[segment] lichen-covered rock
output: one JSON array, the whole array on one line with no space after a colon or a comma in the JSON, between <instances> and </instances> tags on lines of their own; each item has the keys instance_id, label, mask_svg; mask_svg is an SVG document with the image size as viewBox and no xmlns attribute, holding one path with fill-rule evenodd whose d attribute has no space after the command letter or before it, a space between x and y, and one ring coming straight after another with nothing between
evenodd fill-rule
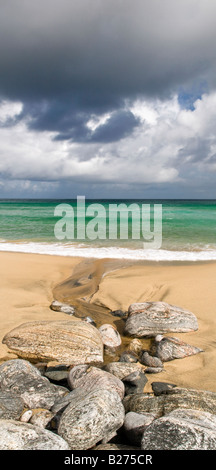
<instances>
[{"instance_id":1,"label":"lichen-covered rock","mask_svg":"<svg viewBox=\"0 0 216 470\"><path fill-rule=\"evenodd\" d=\"M186 332L193 331L198 329L197 317L191 312L177 306L171 305L165 302L145 302L143 303L137 303L131 304L128 310L128 317L125 326L125 331L128 335L140 337L149 337L157 335L157 334L173 332Z\"/></svg>"},{"instance_id":2,"label":"lichen-covered rock","mask_svg":"<svg viewBox=\"0 0 216 470\"><path fill-rule=\"evenodd\" d=\"M108 442L116 433L116 432L122 425L124 421L124 408L121 400L119 396L116 392L105 389L97 389L85 394L76 394L75 398L67 407L64 411L60 419L58 430L58 434L67 441L71 449L82 450L90 449L100 441Z\"/></svg>"},{"instance_id":3,"label":"lichen-covered rock","mask_svg":"<svg viewBox=\"0 0 216 470\"><path fill-rule=\"evenodd\" d=\"M192 346L177 338L173 337L164 337L159 341L154 341L151 350L157 357L154 359L158 359L164 362L169 361L176 359L180 359L189 356L197 354L204 351L202 349Z\"/></svg>"},{"instance_id":4,"label":"lichen-covered rock","mask_svg":"<svg viewBox=\"0 0 216 470\"><path fill-rule=\"evenodd\" d=\"M97 362L103 362L103 345L101 336L97 329L88 323L75 319L71 318L71 320L45 321L40 321L30 322L23 324L9 332L4 338L3 342L20 357L30 360L46 362L53 361L57 361L66 365Z\"/></svg>"},{"instance_id":5,"label":"lichen-covered rock","mask_svg":"<svg viewBox=\"0 0 216 470\"><path fill-rule=\"evenodd\" d=\"M176 409L176 410L161 418L155 420L147 427L143 434L141 445L142 450L216 450L216 415L206 412L195 410Z\"/></svg>"},{"instance_id":6,"label":"lichen-covered rock","mask_svg":"<svg viewBox=\"0 0 216 470\"><path fill-rule=\"evenodd\" d=\"M56 400L65 395L67 391L64 387L60 387L50 383L49 380L41 375L39 370L27 361L20 359L15 359L4 362L0 366L0 390L6 393L13 394L22 399L26 407L31 408L44 408L48 409L52 407Z\"/></svg>"},{"instance_id":7,"label":"lichen-covered rock","mask_svg":"<svg viewBox=\"0 0 216 470\"><path fill-rule=\"evenodd\" d=\"M79 365L81 366L76 366L70 370L68 377L68 383L71 389L76 389L80 387L84 390L89 391L101 388L104 388L116 391L119 395L121 399L123 399L125 390L124 384L119 378L108 372L95 367L90 366L86 365Z\"/></svg>"},{"instance_id":8,"label":"lichen-covered rock","mask_svg":"<svg viewBox=\"0 0 216 470\"><path fill-rule=\"evenodd\" d=\"M0 419L16 419L18 420L21 416L24 409L24 402L21 397L20 397L13 393L9 390L5 391L0 391Z\"/></svg>"},{"instance_id":9,"label":"lichen-covered rock","mask_svg":"<svg viewBox=\"0 0 216 470\"><path fill-rule=\"evenodd\" d=\"M33 425L28 423L22 423L18 421L10 420L6 420L2 419L0 429L0 449L3 450L70 450L68 443L64 439L57 435L53 433L38 426Z\"/></svg>"}]
</instances>

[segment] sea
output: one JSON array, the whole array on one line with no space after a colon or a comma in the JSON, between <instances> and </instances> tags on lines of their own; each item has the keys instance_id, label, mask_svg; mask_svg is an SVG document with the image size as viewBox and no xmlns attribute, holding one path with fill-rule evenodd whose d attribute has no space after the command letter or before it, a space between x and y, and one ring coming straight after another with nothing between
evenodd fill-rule
<instances>
[{"instance_id":1,"label":"sea","mask_svg":"<svg viewBox=\"0 0 216 470\"><path fill-rule=\"evenodd\" d=\"M0 251L46 254L50 255L138 260L155 261L205 261L216 260L216 200L173 200L169 199L135 200L96 199L92 200L82 197L82 213L79 205L78 198L65 200L49 199L0 199Z\"/></svg>"}]
</instances>

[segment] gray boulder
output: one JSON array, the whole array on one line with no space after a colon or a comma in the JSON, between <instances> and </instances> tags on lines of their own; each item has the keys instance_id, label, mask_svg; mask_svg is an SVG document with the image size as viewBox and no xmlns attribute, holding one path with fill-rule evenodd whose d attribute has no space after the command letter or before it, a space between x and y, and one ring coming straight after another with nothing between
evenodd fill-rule
<instances>
[{"instance_id":1,"label":"gray boulder","mask_svg":"<svg viewBox=\"0 0 216 470\"><path fill-rule=\"evenodd\" d=\"M71 449L82 450L90 449L102 440L105 443L109 441L116 433L116 432L123 424L125 414L121 399L116 392L105 389L97 389L85 394L77 393L75 397L62 413L58 428L58 434L67 441Z\"/></svg>"},{"instance_id":2,"label":"gray boulder","mask_svg":"<svg viewBox=\"0 0 216 470\"><path fill-rule=\"evenodd\" d=\"M191 312L177 306L171 305L165 302L145 302L143 303L137 303L131 304L128 310L128 317L125 326L125 332L129 335L139 337L150 337L165 333L174 332L186 332L193 331L198 329L197 317Z\"/></svg>"},{"instance_id":3,"label":"gray boulder","mask_svg":"<svg viewBox=\"0 0 216 470\"><path fill-rule=\"evenodd\" d=\"M124 384L125 388L125 394L133 394L142 393L147 382L148 381L144 372L138 370L134 372L133 372L124 378L123 379Z\"/></svg>"},{"instance_id":4,"label":"gray boulder","mask_svg":"<svg viewBox=\"0 0 216 470\"><path fill-rule=\"evenodd\" d=\"M5 393L14 394L22 400L27 408L44 408L49 409L54 405L55 401L67 393L67 389L50 383L48 379L42 376L39 370L27 361L19 359L15 359L4 362L0 366L0 390Z\"/></svg>"},{"instance_id":5,"label":"gray boulder","mask_svg":"<svg viewBox=\"0 0 216 470\"><path fill-rule=\"evenodd\" d=\"M3 450L70 450L68 443L59 436L53 433L38 426L33 425L28 423L22 423L18 421L10 420L6 420L2 419L0 422L0 449Z\"/></svg>"},{"instance_id":6,"label":"gray boulder","mask_svg":"<svg viewBox=\"0 0 216 470\"><path fill-rule=\"evenodd\" d=\"M0 391L0 419L16 419L18 420L21 416L23 412L24 408L24 402L21 397L20 397L13 393L8 390L6 391Z\"/></svg>"},{"instance_id":7,"label":"gray boulder","mask_svg":"<svg viewBox=\"0 0 216 470\"><path fill-rule=\"evenodd\" d=\"M147 351L143 352L143 353L140 358L140 362L146 366L152 367L163 368L163 364L160 358L158 357L151 356Z\"/></svg>"},{"instance_id":8,"label":"gray boulder","mask_svg":"<svg viewBox=\"0 0 216 470\"><path fill-rule=\"evenodd\" d=\"M216 415L206 412L195 410L176 409L176 410L161 418L157 419L147 427L143 434L141 445L142 450L216 450Z\"/></svg>"},{"instance_id":9,"label":"gray boulder","mask_svg":"<svg viewBox=\"0 0 216 470\"><path fill-rule=\"evenodd\" d=\"M197 354L204 351L202 349L192 346L177 338L171 337L164 337L159 341L154 341L151 350L157 357L156 359L160 360L164 362L169 361L176 359L180 359L189 356Z\"/></svg>"},{"instance_id":10,"label":"gray boulder","mask_svg":"<svg viewBox=\"0 0 216 470\"><path fill-rule=\"evenodd\" d=\"M128 439L130 443L135 445L136 446L140 447L143 434L146 427L150 425L155 418L155 414L147 413L141 414L133 412L130 412L126 414L124 423L123 427L123 431L127 439Z\"/></svg>"},{"instance_id":11,"label":"gray boulder","mask_svg":"<svg viewBox=\"0 0 216 470\"><path fill-rule=\"evenodd\" d=\"M144 372L144 367L139 363L135 363L117 362L112 362L104 366L104 370L113 374L121 380L122 380L130 374L136 372L136 371L143 372Z\"/></svg>"},{"instance_id":12,"label":"gray boulder","mask_svg":"<svg viewBox=\"0 0 216 470\"><path fill-rule=\"evenodd\" d=\"M169 413L177 408L190 409L196 409L214 414L216 407L216 393L208 391L174 387L158 396L154 396L146 393L126 396L123 401L126 412L133 411L138 413L153 412L158 418Z\"/></svg>"},{"instance_id":13,"label":"gray boulder","mask_svg":"<svg viewBox=\"0 0 216 470\"><path fill-rule=\"evenodd\" d=\"M68 376L68 383L71 389L76 389L81 386L82 390L90 391L101 388L105 388L107 389L116 391L119 395L121 399L123 399L125 390L124 384L119 378L108 372L95 367L90 366L86 365L79 365L81 366L76 366L71 369Z\"/></svg>"}]
</instances>

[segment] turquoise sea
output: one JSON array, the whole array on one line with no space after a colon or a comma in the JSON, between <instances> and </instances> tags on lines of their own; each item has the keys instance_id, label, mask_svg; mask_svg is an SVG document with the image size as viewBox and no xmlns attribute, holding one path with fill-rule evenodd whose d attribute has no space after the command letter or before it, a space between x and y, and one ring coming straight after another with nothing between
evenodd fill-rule
<instances>
[{"instance_id":1,"label":"turquoise sea","mask_svg":"<svg viewBox=\"0 0 216 470\"><path fill-rule=\"evenodd\" d=\"M158 261L185 260L191 261L216 259L216 200L101 200L85 200L85 209L87 213L85 220L85 235L77 238L77 225L80 215L77 211L77 199L71 200L0 200L0 251L9 251L51 254L67 256L79 256L101 258L141 259ZM146 241L147 248L143 247L142 217L142 208L150 209L151 218L149 227L145 225L151 232L151 239L154 239L155 216L154 208L160 204L162 211L162 241L160 247L155 247ZM66 208L72 208L74 216L73 221L71 214L67 214L66 224L62 224L62 234L66 230L66 226L70 228L74 225L73 237L58 240L55 235L56 223L63 218L55 215L56 207L60 204L66 204ZM115 205L123 204L121 213L122 219L118 214L116 230L117 238L109 239L112 232L112 211ZM137 209L136 216L132 219L132 213L126 209L133 203ZM92 227L95 234L93 239L88 237ZM102 230L103 239L97 237L98 229ZM95 203L101 210L94 213ZM69 230L64 234L73 232Z\"/></svg>"}]
</instances>

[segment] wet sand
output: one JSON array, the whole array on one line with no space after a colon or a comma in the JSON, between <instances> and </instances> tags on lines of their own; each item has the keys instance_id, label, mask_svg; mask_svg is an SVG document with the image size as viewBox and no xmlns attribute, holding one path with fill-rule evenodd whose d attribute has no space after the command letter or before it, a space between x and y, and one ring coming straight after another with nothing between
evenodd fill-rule
<instances>
[{"instance_id":1,"label":"wet sand","mask_svg":"<svg viewBox=\"0 0 216 470\"><path fill-rule=\"evenodd\" d=\"M216 391L216 375L215 371L216 351L216 291L215 287L216 269L216 263L150 263L114 260L97 260L41 255L35 255L16 253L0 253L1 291L0 316L1 323L0 338L0 361L15 357L1 341L4 335L13 328L24 322L38 320L66 319L65 314L49 310L50 303L55 299L72 304L76 307L77 316L81 317L87 315L93 318L99 326L104 323L115 324L122 336L122 350L126 349L132 338L124 336L124 320L111 315L110 310L122 309L126 311L131 303L136 302L160 300L189 309L197 316L199 328L196 332L180 334L170 334L204 350L204 352L187 358L175 360L164 364L164 371L159 374L148 374L149 385L145 391L148 391L152 381L166 381L174 383L179 386L189 387L197 389ZM148 347L150 340L143 340L143 348ZM107 356L106 361L115 359Z\"/></svg>"}]
</instances>

